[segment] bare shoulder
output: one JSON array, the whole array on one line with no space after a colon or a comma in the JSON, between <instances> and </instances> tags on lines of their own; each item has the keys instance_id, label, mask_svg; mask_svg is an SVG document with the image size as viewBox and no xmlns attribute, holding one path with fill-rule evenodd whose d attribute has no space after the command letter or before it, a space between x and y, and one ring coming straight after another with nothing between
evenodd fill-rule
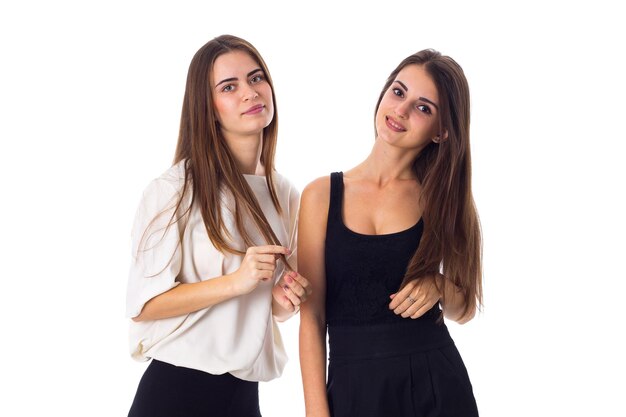
<instances>
[{"instance_id":1,"label":"bare shoulder","mask_svg":"<svg viewBox=\"0 0 626 417\"><path fill-rule=\"evenodd\" d=\"M306 185L302 193L302 202L301 204L321 209L321 208L326 207L327 209L330 199L330 176L325 176L316 179Z\"/></svg>"}]
</instances>

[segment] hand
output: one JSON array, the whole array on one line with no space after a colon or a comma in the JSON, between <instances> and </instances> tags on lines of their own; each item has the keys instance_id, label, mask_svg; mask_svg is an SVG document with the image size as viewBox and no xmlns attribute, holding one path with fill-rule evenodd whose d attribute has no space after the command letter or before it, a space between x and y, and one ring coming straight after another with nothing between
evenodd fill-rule
<instances>
[{"instance_id":1,"label":"hand","mask_svg":"<svg viewBox=\"0 0 626 417\"><path fill-rule=\"evenodd\" d=\"M301 275L294 271L287 271L274 287L272 293L274 300L284 309L290 312L298 311L299 307L308 297L312 291L309 281Z\"/></svg>"},{"instance_id":2,"label":"hand","mask_svg":"<svg viewBox=\"0 0 626 417\"><path fill-rule=\"evenodd\" d=\"M409 281L405 287L399 292L390 295L391 300L389 307L396 315L400 315L404 318L410 318L415 319L420 317L434 306L441 298L441 294L436 281L438 276L434 275L425 278Z\"/></svg>"},{"instance_id":3,"label":"hand","mask_svg":"<svg viewBox=\"0 0 626 417\"><path fill-rule=\"evenodd\" d=\"M279 254L288 255L291 251L287 248L281 246L271 245L265 246L257 246L248 248L240 266L237 271L230 274L235 290L238 295L243 295L249 293L255 289L261 281L267 281L273 278L274 273L276 266L276 259Z\"/></svg>"}]
</instances>

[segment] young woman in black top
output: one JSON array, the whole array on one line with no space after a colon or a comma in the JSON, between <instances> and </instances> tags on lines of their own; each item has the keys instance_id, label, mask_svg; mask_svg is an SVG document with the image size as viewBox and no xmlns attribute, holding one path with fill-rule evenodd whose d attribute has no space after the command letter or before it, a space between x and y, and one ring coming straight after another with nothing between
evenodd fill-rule
<instances>
[{"instance_id":1,"label":"young woman in black top","mask_svg":"<svg viewBox=\"0 0 626 417\"><path fill-rule=\"evenodd\" d=\"M452 59L432 50L424 50L408 57L391 73L380 95L375 114L376 139L369 157L355 168L313 181L303 192L299 220L299 269L310 281L315 291L301 310L300 350L307 416L361 417L416 416L477 416L478 412L467 372L442 317L463 323L472 319L481 300L481 235L471 190L471 169L469 139L469 88L461 67ZM329 366L326 380L326 330L329 336Z\"/></svg>"}]
</instances>

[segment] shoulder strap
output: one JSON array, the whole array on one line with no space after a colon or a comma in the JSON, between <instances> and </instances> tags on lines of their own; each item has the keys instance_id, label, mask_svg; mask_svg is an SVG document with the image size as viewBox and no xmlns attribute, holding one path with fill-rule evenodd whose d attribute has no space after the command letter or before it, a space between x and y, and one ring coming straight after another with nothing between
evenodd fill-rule
<instances>
[{"instance_id":1,"label":"shoulder strap","mask_svg":"<svg viewBox=\"0 0 626 417\"><path fill-rule=\"evenodd\" d=\"M343 172L335 172L331 174L330 179L331 183L330 192L330 200L328 217L329 223L332 222L341 221L342 214L343 192Z\"/></svg>"}]
</instances>

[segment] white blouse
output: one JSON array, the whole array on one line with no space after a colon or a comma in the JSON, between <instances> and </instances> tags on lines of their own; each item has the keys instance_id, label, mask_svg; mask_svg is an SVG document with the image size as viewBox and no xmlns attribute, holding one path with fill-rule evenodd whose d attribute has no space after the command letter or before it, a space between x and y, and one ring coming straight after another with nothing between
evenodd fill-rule
<instances>
[{"instance_id":1,"label":"white blouse","mask_svg":"<svg viewBox=\"0 0 626 417\"><path fill-rule=\"evenodd\" d=\"M273 281L261 282L255 290L248 294L236 297L204 309L181 316L151 321L130 322L130 348L132 357L143 361L153 358L175 365L196 369L217 375L228 372L241 379L252 381L268 381L281 375L287 358L278 328L272 314L272 287L281 276L284 268L278 267ZM244 256L220 252L211 244L198 207L194 204L188 217L167 228L184 184L184 164L182 160L149 184L145 191L137 212L132 233L132 260L128 283L126 315L130 318L139 315L145 303L154 297L182 283L192 283L207 280L237 271ZM265 176L244 175L274 232L283 246L291 248L290 265L295 268L296 218L300 194L290 182L279 174L274 174L275 188L283 213L279 215L272 202ZM245 251L243 241L235 226L233 213L235 205L231 194L223 191L221 210L225 225L232 236L235 248ZM244 225L255 245L266 245L251 219L245 218ZM190 200L186 198L187 208Z\"/></svg>"}]
</instances>

